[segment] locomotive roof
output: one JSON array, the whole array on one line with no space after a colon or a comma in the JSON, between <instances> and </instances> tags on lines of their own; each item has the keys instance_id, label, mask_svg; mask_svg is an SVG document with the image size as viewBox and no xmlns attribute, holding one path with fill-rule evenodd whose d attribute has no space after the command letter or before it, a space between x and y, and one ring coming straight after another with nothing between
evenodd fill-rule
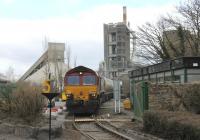
<instances>
[{"instance_id":1,"label":"locomotive roof","mask_svg":"<svg viewBox=\"0 0 200 140\"><path fill-rule=\"evenodd\" d=\"M93 70L89 68L82 66L78 66L70 70L65 74L67 75L68 74L75 73L84 72L88 72L96 74L97 73Z\"/></svg>"}]
</instances>

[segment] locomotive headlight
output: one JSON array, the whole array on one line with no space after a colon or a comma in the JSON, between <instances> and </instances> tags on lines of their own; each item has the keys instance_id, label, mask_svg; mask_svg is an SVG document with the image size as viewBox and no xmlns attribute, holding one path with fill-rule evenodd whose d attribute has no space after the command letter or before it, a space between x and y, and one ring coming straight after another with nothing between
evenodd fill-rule
<instances>
[{"instance_id":1,"label":"locomotive headlight","mask_svg":"<svg viewBox=\"0 0 200 140\"><path fill-rule=\"evenodd\" d=\"M90 95L92 97L96 97L96 93L95 92L91 92Z\"/></svg>"},{"instance_id":2,"label":"locomotive headlight","mask_svg":"<svg viewBox=\"0 0 200 140\"><path fill-rule=\"evenodd\" d=\"M68 94L65 96L70 97L72 96L72 94Z\"/></svg>"},{"instance_id":3,"label":"locomotive headlight","mask_svg":"<svg viewBox=\"0 0 200 140\"><path fill-rule=\"evenodd\" d=\"M72 96L72 94L70 90L67 90L66 93L67 98L68 97Z\"/></svg>"},{"instance_id":4,"label":"locomotive headlight","mask_svg":"<svg viewBox=\"0 0 200 140\"><path fill-rule=\"evenodd\" d=\"M94 93L92 93L91 96L95 97L97 95Z\"/></svg>"},{"instance_id":5,"label":"locomotive headlight","mask_svg":"<svg viewBox=\"0 0 200 140\"><path fill-rule=\"evenodd\" d=\"M66 93L67 99L73 99L73 95L71 93L67 93L67 95Z\"/></svg>"}]
</instances>

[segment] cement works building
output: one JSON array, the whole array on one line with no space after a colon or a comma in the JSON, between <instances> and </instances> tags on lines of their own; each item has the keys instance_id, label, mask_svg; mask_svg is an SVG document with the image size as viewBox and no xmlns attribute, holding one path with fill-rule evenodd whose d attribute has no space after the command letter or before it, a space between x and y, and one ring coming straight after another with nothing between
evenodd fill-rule
<instances>
[{"instance_id":1,"label":"cement works building","mask_svg":"<svg viewBox=\"0 0 200 140\"><path fill-rule=\"evenodd\" d=\"M123 22L113 23L108 24L104 24L104 58L105 64L103 69L106 71L105 76L111 79L113 79L119 76L121 74L119 73L124 73L127 69L131 67L131 55L132 51L130 47L131 39L133 43L132 43L133 45L135 40L134 37L134 33L130 28L128 23L127 25L126 12L126 7L123 7Z\"/></svg>"},{"instance_id":2,"label":"cement works building","mask_svg":"<svg viewBox=\"0 0 200 140\"><path fill-rule=\"evenodd\" d=\"M160 63L153 65L130 71L129 72L129 78L134 81L137 82L144 80L146 81L150 81L154 83L188 83L196 81L200 81L200 57L181 57L179 58L178 58Z\"/></svg>"},{"instance_id":3,"label":"cement works building","mask_svg":"<svg viewBox=\"0 0 200 140\"><path fill-rule=\"evenodd\" d=\"M49 79L51 80L55 80L59 81L60 78L65 76L64 75L68 69L67 63L66 65L64 62L64 58L65 44L63 43L48 42L48 47L47 49L42 55L22 76L19 80L20 81L28 81L32 83L39 84L40 84L45 80ZM50 75L50 79L49 77ZM58 78L59 76L59 80Z\"/></svg>"}]
</instances>

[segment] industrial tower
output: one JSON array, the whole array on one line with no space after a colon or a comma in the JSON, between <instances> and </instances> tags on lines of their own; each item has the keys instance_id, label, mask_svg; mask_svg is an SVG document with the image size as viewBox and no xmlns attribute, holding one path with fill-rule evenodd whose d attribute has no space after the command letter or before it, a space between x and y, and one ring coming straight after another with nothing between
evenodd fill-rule
<instances>
[{"instance_id":1,"label":"industrial tower","mask_svg":"<svg viewBox=\"0 0 200 140\"><path fill-rule=\"evenodd\" d=\"M130 44L130 40L133 33L130 29L129 27L129 23L127 26L127 16L126 7L123 7L123 22L113 23L108 24L104 24L104 59L105 63L106 77L113 79L119 76L119 74L127 70L130 66L131 61L130 56L131 58L130 51L131 53Z\"/></svg>"}]
</instances>

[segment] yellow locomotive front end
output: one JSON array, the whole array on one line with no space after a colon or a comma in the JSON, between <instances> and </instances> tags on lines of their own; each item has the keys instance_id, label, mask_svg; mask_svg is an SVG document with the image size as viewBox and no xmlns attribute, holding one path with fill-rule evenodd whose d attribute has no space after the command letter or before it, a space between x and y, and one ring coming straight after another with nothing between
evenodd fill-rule
<instances>
[{"instance_id":1,"label":"yellow locomotive front end","mask_svg":"<svg viewBox=\"0 0 200 140\"><path fill-rule=\"evenodd\" d=\"M95 113L97 110L99 106L99 101L98 82L98 77L94 71L85 67L81 66L80 66L73 69L66 73L65 78L65 84L64 93L66 97L66 102L67 110L72 113Z\"/></svg>"},{"instance_id":2,"label":"yellow locomotive front end","mask_svg":"<svg viewBox=\"0 0 200 140\"><path fill-rule=\"evenodd\" d=\"M89 85L91 86L67 86L65 87L66 99L70 99L73 98L73 100L80 100L84 102L86 102L93 98L95 99L97 96L97 86L93 85Z\"/></svg>"}]
</instances>

